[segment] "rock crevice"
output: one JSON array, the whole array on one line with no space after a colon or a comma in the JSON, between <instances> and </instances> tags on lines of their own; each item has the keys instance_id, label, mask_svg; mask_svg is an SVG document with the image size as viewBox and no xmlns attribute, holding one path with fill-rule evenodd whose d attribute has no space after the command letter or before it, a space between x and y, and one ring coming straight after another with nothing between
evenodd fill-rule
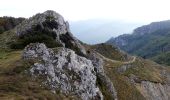
<instances>
[{"instance_id":1,"label":"rock crevice","mask_svg":"<svg viewBox=\"0 0 170 100\"><path fill-rule=\"evenodd\" d=\"M97 86L96 85L96 75L94 69L94 67L91 61L83 57L79 56L73 51L69 49L63 48L57 48L55 51L51 49L48 49L44 44L36 43L35 44L31 44L27 46L24 50L23 55L23 59L27 61L29 60L33 61L33 65L29 71L32 75L37 77L39 76L43 76L45 80L44 80L43 84L47 86L55 93L56 91L60 91L62 93L67 94L78 95L81 99L86 100L91 100L89 99L96 100L103 100L103 96L101 92Z\"/></svg>"}]
</instances>

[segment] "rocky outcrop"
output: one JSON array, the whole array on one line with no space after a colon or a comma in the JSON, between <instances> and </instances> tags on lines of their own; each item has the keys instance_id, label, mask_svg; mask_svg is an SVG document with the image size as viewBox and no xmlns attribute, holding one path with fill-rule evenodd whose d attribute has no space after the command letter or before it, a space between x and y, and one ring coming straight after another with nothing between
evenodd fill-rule
<instances>
[{"instance_id":1,"label":"rocky outcrop","mask_svg":"<svg viewBox=\"0 0 170 100\"><path fill-rule=\"evenodd\" d=\"M100 83L104 85L107 89L108 91L111 95L110 100L118 100L117 95L117 91L116 91L114 86L113 85L113 84L110 79L105 73L104 69L103 68L103 63L104 63L102 59L103 58L101 58L95 53L91 53L89 56L89 57L91 60L94 66L94 67L98 80L100 80Z\"/></svg>"},{"instance_id":2,"label":"rocky outcrop","mask_svg":"<svg viewBox=\"0 0 170 100\"><path fill-rule=\"evenodd\" d=\"M144 97L148 100L169 100L170 98L170 86L166 84L156 83L151 82L147 81L142 81L141 83L137 85L137 87Z\"/></svg>"},{"instance_id":3,"label":"rocky outcrop","mask_svg":"<svg viewBox=\"0 0 170 100\"><path fill-rule=\"evenodd\" d=\"M69 24L69 23L65 21L63 17L59 14L53 11L49 10L43 13L36 14L36 15L28 19L27 19L19 25L14 29L16 34L18 37L22 37L23 35L28 34L35 33L35 31L39 33L45 32L44 33L50 32L56 35L53 35L56 40L56 42L64 47L70 48L71 49L75 49L73 50L77 52L76 53L85 55L86 53L85 49L84 48L77 38L74 37L70 31ZM39 42L41 42L40 40Z\"/></svg>"},{"instance_id":4,"label":"rocky outcrop","mask_svg":"<svg viewBox=\"0 0 170 100\"><path fill-rule=\"evenodd\" d=\"M39 24L43 27L43 22L47 21L45 20L50 20L50 21L54 20L57 24L57 29L53 28L54 30L54 32L55 30L57 34L64 34L68 32L70 32L68 22L65 22L63 17L59 14L53 11L49 10L43 13L36 14L35 16L31 17L23 22L15 28L15 31L18 36L23 35L21 34L26 34L27 32L27 31L32 29L32 26L35 26Z\"/></svg>"},{"instance_id":5,"label":"rocky outcrop","mask_svg":"<svg viewBox=\"0 0 170 100\"><path fill-rule=\"evenodd\" d=\"M83 57L79 56L73 51L69 49L63 48L58 48L54 50L50 49L47 48L44 44L36 43L35 44L31 44L27 46L24 50L23 55L23 59L28 62L32 62L32 64L33 64L29 70L30 74L34 77L43 77L44 81L43 82L44 85L50 88L50 90L54 92L58 91L67 95L67 94L72 95L76 95L82 99L85 100L91 100L89 99L96 100L103 100L103 96L101 92L97 86L96 85L96 74L94 70L94 67L91 61Z\"/></svg>"}]
</instances>

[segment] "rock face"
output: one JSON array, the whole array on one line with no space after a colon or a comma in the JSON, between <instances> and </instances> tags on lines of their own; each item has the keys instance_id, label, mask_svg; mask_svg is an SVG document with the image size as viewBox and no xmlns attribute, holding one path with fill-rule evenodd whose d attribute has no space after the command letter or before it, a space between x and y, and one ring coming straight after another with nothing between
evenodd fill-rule
<instances>
[{"instance_id":1,"label":"rock face","mask_svg":"<svg viewBox=\"0 0 170 100\"><path fill-rule=\"evenodd\" d=\"M83 57L76 55L75 52L69 49L63 48L58 48L58 49L54 51L52 49L48 49L44 44L35 43L37 44L31 44L27 46L24 50L23 55L23 59L27 61L31 61L34 63L29 71L34 77L43 76L44 80L43 84L49 87L54 93L58 91L67 95L67 94L76 95L82 99L85 100L103 100L103 97L101 92L97 86L96 85L96 74L94 70L94 67L91 61Z\"/></svg>"},{"instance_id":2,"label":"rock face","mask_svg":"<svg viewBox=\"0 0 170 100\"><path fill-rule=\"evenodd\" d=\"M59 14L53 11L49 10L43 13L36 14L36 15L24 21L14 29L17 36L20 37L21 37L26 34L33 33L33 32L38 30L47 31L54 33L55 33L56 38L55 36L56 41L64 47L70 48L71 49L75 49L75 51L80 53L81 54L86 54L86 52L84 48L80 42L79 41L79 40L74 37L70 31L69 27L69 23L65 21L63 17ZM40 40L39 42L41 42Z\"/></svg>"},{"instance_id":3,"label":"rock face","mask_svg":"<svg viewBox=\"0 0 170 100\"><path fill-rule=\"evenodd\" d=\"M170 98L170 86L161 84L162 83L154 83L147 81L142 81L140 85L139 84L139 89L141 92L143 96L144 94L144 97L148 100L169 100Z\"/></svg>"},{"instance_id":4,"label":"rock face","mask_svg":"<svg viewBox=\"0 0 170 100\"><path fill-rule=\"evenodd\" d=\"M117 70L119 73L123 73L124 72L128 69L132 67L130 64L128 64L120 66Z\"/></svg>"},{"instance_id":5,"label":"rock face","mask_svg":"<svg viewBox=\"0 0 170 100\"><path fill-rule=\"evenodd\" d=\"M93 52L90 56L90 58L94 66L96 72L97 78L102 82L100 83L104 84L111 95L112 96L108 99L113 100L118 100L117 95L117 91L116 91L114 86L113 85L113 84L109 78L105 73L104 69L103 68L103 62L102 58L101 58L94 53Z\"/></svg>"},{"instance_id":6,"label":"rock face","mask_svg":"<svg viewBox=\"0 0 170 100\"><path fill-rule=\"evenodd\" d=\"M69 29L69 27L68 22L65 22L63 17L59 14L53 11L49 10L43 13L36 14L35 16L31 17L23 22L15 28L16 34L19 36L23 34L26 34L28 30L29 30L33 27L31 26L37 26L35 25L41 24L42 26L43 27L42 23L46 21L46 20L50 20L50 21L54 20L58 25L57 24L57 29L54 28L54 29L57 33L58 34L64 34L68 32L70 32Z\"/></svg>"}]
</instances>

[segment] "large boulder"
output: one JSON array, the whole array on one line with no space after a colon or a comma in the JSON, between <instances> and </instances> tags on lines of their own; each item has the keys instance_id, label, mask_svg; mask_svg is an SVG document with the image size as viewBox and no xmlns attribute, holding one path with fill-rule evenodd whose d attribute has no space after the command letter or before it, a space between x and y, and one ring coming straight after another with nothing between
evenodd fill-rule
<instances>
[{"instance_id":1,"label":"large boulder","mask_svg":"<svg viewBox=\"0 0 170 100\"><path fill-rule=\"evenodd\" d=\"M76 95L82 99L85 100L102 100L103 96L101 92L97 86L96 85L96 78L97 80L96 74L94 70L94 67L91 60L89 60L84 57L79 56L72 50L61 47L54 50L47 48L44 44L40 43L35 43L27 46L24 50L23 54L23 58L25 61L32 62L32 65L29 71L33 77L43 76L44 81L42 82L45 86L49 87L50 90L54 92L58 91L67 95L67 94Z\"/></svg>"}]
</instances>

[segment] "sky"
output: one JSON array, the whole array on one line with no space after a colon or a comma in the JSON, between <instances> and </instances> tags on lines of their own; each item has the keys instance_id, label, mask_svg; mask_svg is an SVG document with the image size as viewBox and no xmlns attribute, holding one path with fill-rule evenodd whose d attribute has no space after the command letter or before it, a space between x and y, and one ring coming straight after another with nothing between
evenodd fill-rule
<instances>
[{"instance_id":1,"label":"sky","mask_svg":"<svg viewBox=\"0 0 170 100\"><path fill-rule=\"evenodd\" d=\"M66 20L70 22L77 22L85 20L96 19L119 21L121 22L134 24L143 23L138 25L141 25L148 24L152 22L164 20L169 20L170 18L170 14L169 12L170 8L169 3L170 5L170 0L1 0L0 7L0 16L24 17L28 18L37 13L41 13L47 10L53 10L61 14L65 19ZM107 34L97 34L99 35L101 39L99 39L103 42L109 39L111 37L116 35L112 33L107 32L110 33L106 36L103 36ZM82 36L77 38L84 39L84 41L89 41L88 38L85 40L79 31L76 32L75 36ZM124 29L127 27L124 27L120 26L120 35L128 31ZM134 26L130 28L129 28L128 32L132 31ZM91 38L91 40L95 39L96 38ZM92 31L91 33L96 33ZM92 29L88 29L86 30L90 30Z\"/></svg>"},{"instance_id":2,"label":"sky","mask_svg":"<svg viewBox=\"0 0 170 100\"><path fill-rule=\"evenodd\" d=\"M110 19L121 20L129 22L138 22L147 23L155 21L165 20L170 19L170 15L169 10L170 8L169 3L170 5L170 0L1 0L0 7L0 16L4 16L25 17L29 17L38 12L43 12L47 10L54 10L64 16L65 19L68 20L74 21L92 19L97 18Z\"/></svg>"}]
</instances>

